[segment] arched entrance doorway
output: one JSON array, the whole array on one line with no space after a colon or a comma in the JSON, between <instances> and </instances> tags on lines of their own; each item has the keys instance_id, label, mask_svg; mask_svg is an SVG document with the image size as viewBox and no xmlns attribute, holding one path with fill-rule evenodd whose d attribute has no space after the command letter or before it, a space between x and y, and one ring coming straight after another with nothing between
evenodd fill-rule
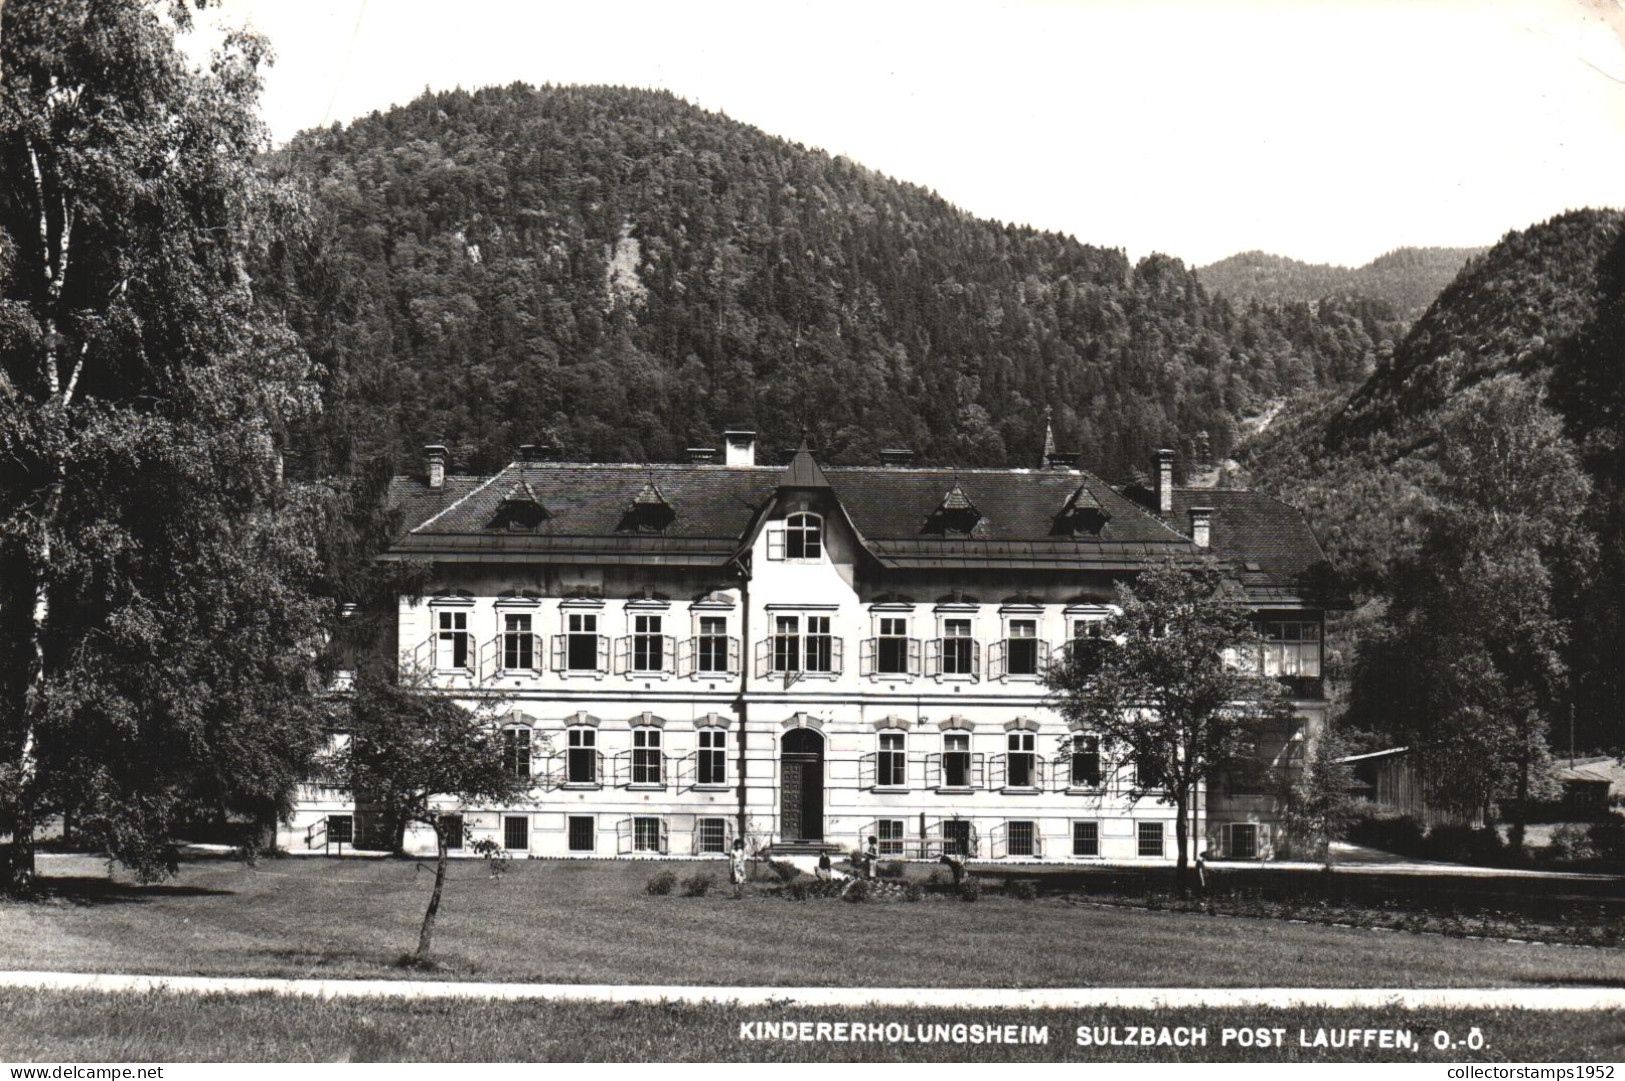
<instances>
[{"instance_id":1,"label":"arched entrance doorway","mask_svg":"<svg viewBox=\"0 0 1625 1081\"><path fill-rule=\"evenodd\" d=\"M816 729L796 728L786 733L781 740L781 776L780 829L781 839L788 841L822 841L824 837L823 805L824 789L824 739Z\"/></svg>"}]
</instances>

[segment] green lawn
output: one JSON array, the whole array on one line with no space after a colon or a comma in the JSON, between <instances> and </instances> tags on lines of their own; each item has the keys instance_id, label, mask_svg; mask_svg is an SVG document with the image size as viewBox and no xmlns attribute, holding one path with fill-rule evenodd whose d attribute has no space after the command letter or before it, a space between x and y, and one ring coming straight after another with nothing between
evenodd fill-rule
<instances>
[{"instance_id":1,"label":"green lawn","mask_svg":"<svg viewBox=\"0 0 1625 1081\"><path fill-rule=\"evenodd\" d=\"M1513 1061L1616 1062L1625 1057L1625 1017L1582 1013L1528 1013L1512 1011L1253 1009L995 1011L931 1009L750 1009L712 1006L559 1004L542 1002L322 1001L255 995L120 995L0 991L0 1060L105 1062L202 1061L549 1061L607 1060L976 1061ZM741 1022L775 1021L1048 1026L1048 1044L902 1043L812 1043L741 1039ZM1078 1027L1183 1026L1208 1029L1208 1046L1199 1048L1079 1047L1074 1038ZM1299 1029L1409 1029L1417 1050L1326 1050L1301 1047ZM1250 1048L1222 1043L1223 1028L1286 1028L1284 1047ZM1486 1041L1480 1050L1437 1051L1432 1040L1438 1030L1464 1041L1475 1026Z\"/></svg>"},{"instance_id":2,"label":"green lawn","mask_svg":"<svg viewBox=\"0 0 1625 1081\"><path fill-rule=\"evenodd\" d=\"M1025 902L992 894L974 905L943 897L917 903L854 905L835 900L787 902L757 886L741 901L722 891L703 898L646 895L642 883L658 869L722 871L721 865L520 861L494 881L478 860L453 864L436 941L444 969L435 978L555 982L898 986L1388 986L1420 987L1618 984L1625 973L1625 951L1523 945L1257 920L1075 906L1059 898ZM0 968L74 971L337 978L413 976L392 963L413 945L433 875L408 860L281 859L250 868L231 861L189 862L169 884L145 888L114 880L95 861L53 858L42 864L52 888L46 901L0 904Z\"/></svg>"}]
</instances>

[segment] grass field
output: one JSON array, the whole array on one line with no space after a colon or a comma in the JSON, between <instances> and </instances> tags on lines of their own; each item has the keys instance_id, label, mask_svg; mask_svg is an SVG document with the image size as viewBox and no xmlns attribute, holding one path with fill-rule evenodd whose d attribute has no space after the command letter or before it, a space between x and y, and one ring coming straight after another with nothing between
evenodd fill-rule
<instances>
[{"instance_id":1,"label":"grass field","mask_svg":"<svg viewBox=\"0 0 1625 1081\"><path fill-rule=\"evenodd\" d=\"M118 995L0 991L0 1060L106 1062L201 1061L606 1061L1217 1061L1308 1062L1321 1061L1513 1061L1616 1062L1625 1057L1625 1017L1583 1013L1533 1014L1507 1011L1297 1010L1196 1009L1154 1013L1133 1010L999 1011L928 1009L750 1009L714 1006L364 1001L319 1001L266 995ZM741 1023L769 1021L1047 1026L1048 1044L786 1042L781 1039L742 1039ZM1074 1036L1078 1026L1125 1028L1144 1025L1207 1028L1206 1047L1079 1047ZM1302 1047L1300 1030L1392 1028L1411 1032L1416 1049L1357 1048L1336 1050ZM1261 1048L1222 1043L1224 1028L1284 1028L1284 1046ZM1436 1031L1463 1042L1475 1026L1485 1039L1482 1049L1435 1049Z\"/></svg>"},{"instance_id":2,"label":"grass field","mask_svg":"<svg viewBox=\"0 0 1625 1081\"><path fill-rule=\"evenodd\" d=\"M920 903L853 905L834 900L787 902L757 886L741 901L722 891L703 898L646 895L642 883L658 869L722 871L719 865L522 861L494 881L477 860L452 866L436 944L443 967L433 978L553 982L891 986L1125 986L1478 987L1621 984L1625 977L1625 951L1490 942L1260 920L1076 906L1059 898L1021 901L992 894L975 904L940 897ZM131 886L94 861L53 858L43 865L50 891L44 901L0 904L0 968L162 974L344 978L413 977L394 962L412 946L433 876L411 861L282 859L250 868L227 860L185 863L178 879L156 887Z\"/></svg>"}]
</instances>

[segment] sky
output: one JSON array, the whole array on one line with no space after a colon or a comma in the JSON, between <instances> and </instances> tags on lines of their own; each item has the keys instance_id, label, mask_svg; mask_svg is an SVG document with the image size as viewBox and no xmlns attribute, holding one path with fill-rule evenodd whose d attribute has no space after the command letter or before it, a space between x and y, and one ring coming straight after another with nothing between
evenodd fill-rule
<instances>
[{"instance_id":1,"label":"sky","mask_svg":"<svg viewBox=\"0 0 1625 1081\"><path fill-rule=\"evenodd\" d=\"M278 54L261 100L276 142L306 128L354 119L433 90L509 83L608 84L659 88L792 141L840 155L935 192L976 215L1056 231L1139 258L1156 250L1198 265L1251 249L1353 267L1401 245L1480 246L1572 207L1625 205L1625 0L934 0L773 0L697 2L686 0L226 0L216 18L265 32Z\"/></svg>"}]
</instances>

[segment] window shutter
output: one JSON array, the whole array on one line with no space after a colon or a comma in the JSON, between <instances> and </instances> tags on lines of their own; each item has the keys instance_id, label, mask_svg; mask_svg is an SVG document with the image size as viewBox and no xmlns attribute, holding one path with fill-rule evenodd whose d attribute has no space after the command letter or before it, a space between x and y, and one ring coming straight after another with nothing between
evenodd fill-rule
<instances>
[{"instance_id":1,"label":"window shutter","mask_svg":"<svg viewBox=\"0 0 1625 1081\"><path fill-rule=\"evenodd\" d=\"M616 824L618 854L627 855L632 851L632 819L622 819Z\"/></svg>"},{"instance_id":2,"label":"window shutter","mask_svg":"<svg viewBox=\"0 0 1625 1081\"><path fill-rule=\"evenodd\" d=\"M988 664L987 675L988 679L993 680L1001 678L1004 674L1007 646L1005 641L1001 640L991 644L988 650Z\"/></svg>"},{"instance_id":3,"label":"window shutter","mask_svg":"<svg viewBox=\"0 0 1625 1081\"><path fill-rule=\"evenodd\" d=\"M994 756L992 761L991 780L991 789L1001 789L1005 786L1007 774L1007 755L1002 753Z\"/></svg>"},{"instance_id":4,"label":"window shutter","mask_svg":"<svg viewBox=\"0 0 1625 1081\"><path fill-rule=\"evenodd\" d=\"M677 675L682 676L691 675L695 670L695 661L696 643L694 638L687 638L679 645L677 659Z\"/></svg>"},{"instance_id":5,"label":"window shutter","mask_svg":"<svg viewBox=\"0 0 1625 1081\"><path fill-rule=\"evenodd\" d=\"M555 671L563 671L566 665L567 643L566 635L556 633L553 637L552 650L552 666Z\"/></svg>"},{"instance_id":6,"label":"window shutter","mask_svg":"<svg viewBox=\"0 0 1625 1081\"><path fill-rule=\"evenodd\" d=\"M608 672L609 641L608 636L600 635L597 638L597 670L601 672Z\"/></svg>"},{"instance_id":7,"label":"window shutter","mask_svg":"<svg viewBox=\"0 0 1625 1081\"><path fill-rule=\"evenodd\" d=\"M872 676L875 671L875 662L876 640L872 638L862 640L860 644L860 676Z\"/></svg>"},{"instance_id":8,"label":"window shutter","mask_svg":"<svg viewBox=\"0 0 1625 1081\"><path fill-rule=\"evenodd\" d=\"M772 661L772 638L759 640L756 647L756 677L765 678L770 674Z\"/></svg>"},{"instance_id":9,"label":"window shutter","mask_svg":"<svg viewBox=\"0 0 1625 1081\"><path fill-rule=\"evenodd\" d=\"M618 674L630 672L631 642L631 636L622 636L616 640L615 651L615 664L614 671Z\"/></svg>"},{"instance_id":10,"label":"window shutter","mask_svg":"<svg viewBox=\"0 0 1625 1081\"><path fill-rule=\"evenodd\" d=\"M982 658L981 657L981 643L978 641L973 641L971 645L972 662L971 667L972 675L979 678L981 671Z\"/></svg>"},{"instance_id":11,"label":"window shutter","mask_svg":"<svg viewBox=\"0 0 1625 1081\"><path fill-rule=\"evenodd\" d=\"M932 752L925 755L925 784L927 788L937 788L942 786L942 756L940 752Z\"/></svg>"},{"instance_id":12,"label":"window shutter","mask_svg":"<svg viewBox=\"0 0 1625 1081\"><path fill-rule=\"evenodd\" d=\"M911 638L907 640L906 653L906 666L908 674L912 676L918 676L921 671L921 641L916 638Z\"/></svg>"},{"instance_id":13,"label":"window shutter","mask_svg":"<svg viewBox=\"0 0 1625 1081\"><path fill-rule=\"evenodd\" d=\"M941 672L942 643L940 639L931 639L926 643L925 656L925 676L938 676Z\"/></svg>"},{"instance_id":14,"label":"window shutter","mask_svg":"<svg viewBox=\"0 0 1625 1081\"><path fill-rule=\"evenodd\" d=\"M728 655L728 673L737 674L742 671L740 653L740 640L736 637L729 637L727 641Z\"/></svg>"},{"instance_id":15,"label":"window shutter","mask_svg":"<svg viewBox=\"0 0 1625 1081\"><path fill-rule=\"evenodd\" d=\"M1051 654L1046 640L1039 640L1037 646L1037 663L1036 667L1037 675L1042 677L1047 675L1051 658Z\"/></svg>"},{"instance_id":16,"label":"window shutter","mask_svg":"<svg viewBox=\"0 0 1625 1081\"><path fill-rule=\"evenodd\" d=\"M831 639L831 663L830 672L840 674L843 670L844 639L838 636Z\"/></svg>"},{"instance_id":17,"label":"window shutter","mask_svg":"<svg viewBox=\"0 0 1625 1081\"><path fill-rule=\"evenodd\" d=\"M783 560L785 556L785 533L783 525L769 525L767 536L767 558L771 560Z\"/></svg>"},{"instance_id":18,"label":"window shutter","mask_svg":"<svg viewBox=\"0 0 1625 1081\"><path fill-rule=\"evenodd\" d=\"M659 850L662 855L669 854L669 824L663 816L659 821L660 832L659 843L660 847Z\"/></svg>"},{"instance_id":19,"label":"window shutter","mask_svg":"<svg viewBox=\"0 0 1625 1081\"><path fill-rule=\"evenodd\" d=\"M977 789L985 788L986 758L984 753L978 752L971 755L970 764L970 787Z\"/></svg>"},{"instance_id":20,"label":"window shutter","mask_svg":"<svg viewBox=\"0 0 1625 1081\"><path fill-rule=\"evenodd\" d=\"M662 662L661 669L662 673L671 674L675 672L676 664L676 643L674 637L669 635L664 635L661 639L662 651L661 658Z\"/></svg>"},{"instance_id":21,"label":"window shutter","mask_svg":"<svg viewBox=\"0 0 1625 1081\"><path fill-rule=\"evenodd\" d=\"M501 634L488 641L481 648L479 654L479 670L482 675L487 677L495 674L500 669L502 642Z\"/></svg>"},{"instance_id":22,"label":"window shutter","mask_svg":"<svg viewBox=\"0 0 1625 1081\"><path fill-rule=\"evenodd\" d=\"M859 789L870 789L875 786L877 779L877 754L873 752L861 756L860 764Z\"/></svg>"}]
</instances>

